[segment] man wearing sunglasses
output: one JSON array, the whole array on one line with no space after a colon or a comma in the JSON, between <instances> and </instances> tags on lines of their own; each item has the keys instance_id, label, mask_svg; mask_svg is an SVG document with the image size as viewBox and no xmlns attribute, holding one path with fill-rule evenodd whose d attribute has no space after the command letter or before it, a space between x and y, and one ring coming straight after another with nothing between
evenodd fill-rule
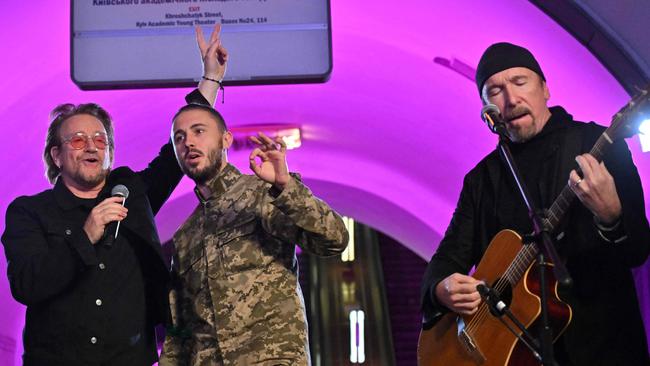
<instances>
[{"instance_id":1,"label":"man wearing sunglasses","mask_svg":"<svg viewBox=\"0 0 650 366\"><path fill-rule=\"evenodd\" d=\"M36 195L19 197L9 206L6 216L6 230L2 237L8 264L8 275L13 297L27 307L24 335L23 365L151 365L158 359L154 326L168 319L168 264L163 258L153 218L181 179L182 173L176 161L171 143L166 143L144 171L134 172L127 167L112 168L114 146L112 122L108 113L95 103L78 105L64 104L54 109L43 152L47 178L55 186ZM204 75L198 89L187 96L186 101L210 104L215 98L225 71L227 55L219 40L220 27L216 27L209 41L205 42L201 30L197 28L197 38L204 67ZM125 208L123 197L111 197L111 191L120 184L128 188L128 197ZM118 236L114 226L117 221L121 224Z\"/></svg>"}]
</instances>

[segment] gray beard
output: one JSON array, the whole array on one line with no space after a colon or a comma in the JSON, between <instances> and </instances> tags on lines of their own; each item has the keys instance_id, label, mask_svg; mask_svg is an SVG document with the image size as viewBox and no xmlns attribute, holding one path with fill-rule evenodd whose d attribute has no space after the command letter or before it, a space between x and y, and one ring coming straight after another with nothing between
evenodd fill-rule
<instances>
[{"instance_id":1,"label":"gray beard","mask_svg":"<svg viewBox=\"0 0 650 366\"><path fill-rule=\"evenodd\" d=\"M536 135L535 127L536 125L534 121L533 123L529 128L525 129L514 130L508 129L508 134L513 142L518 143L522 143L526 142L531 139Z\"/></svg>"},{"instance_id":2,"label":"gray beard","mask_svg":"<svg viewBox=\"0 0 650 366\"><path fill-rule=\"evenodd\" d=\"M77 183L79 186L91 189L96 187L105 181L111 169L105 169L107 170L102 170L98 173L93 176L84 176L77 170L72 177L73 181Z\"/></svg>"},{"instance_id":3,"label":"gray beard","mask_svg":"<svg viewBox=\"0 0 650 366\"><path fill-rule=\"evenodd\" d=\"M504 116L506 120L510 120L514 116L516 116L524 113L528 113L533 120L531 125L523 128L516 129L507 127L509 137L513 142L517 143L521 143L525 142L529 140L536 135L535 131L536 127L536 122L533 117L528 108L524 107L518 107L508 112L508 113Z\"/></svg>"}]
</instances>

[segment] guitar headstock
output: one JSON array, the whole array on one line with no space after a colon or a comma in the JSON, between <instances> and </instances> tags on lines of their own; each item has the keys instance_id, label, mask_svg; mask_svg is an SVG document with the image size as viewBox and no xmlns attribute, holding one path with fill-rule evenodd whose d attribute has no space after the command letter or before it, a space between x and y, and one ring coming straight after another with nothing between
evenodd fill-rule
<instances>
[{"instance_id":1,"label":"guitar headstock","mask_svg":"<svg viewBox=\"0 0 650 366\"><path fill-rule=\"evenodd\" d=\"M613 140L628 138L633 136L639 133L639 125L643 119L644 115L650 118L650 83L642 89L622 108L614 115L610 126L607 130L609 137Z\"/></svg>"}]
</instances>

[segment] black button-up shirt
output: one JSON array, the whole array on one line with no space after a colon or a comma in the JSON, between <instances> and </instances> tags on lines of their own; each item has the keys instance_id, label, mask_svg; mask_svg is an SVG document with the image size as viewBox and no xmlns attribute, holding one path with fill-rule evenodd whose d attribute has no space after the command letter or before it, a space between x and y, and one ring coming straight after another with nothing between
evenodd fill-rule
<instances>
[{"instance_id":1,"label":"black button-up shirt","mask_svg":"<svg viewBox=\"0 0 650 366\"><path fill-rule=\"evenodd\" d=\"M80 281L77 289L80 293L77 311L81 314L85 314L86 321L79 325L77 337L88 342L81 343L88 352L94 354L92 360L107 362L117 356L146 354L146 343L151 341L153 335L146 325L145 284L139 257L136 253L136 246L143 245L127 228L121 227L116 240L110 248L98 242L94 247L98 264L88 268L86 276ZM73 206L70 213L85 219L90 213L91 209L108 196L104 190L98 199L81 199L73 196L68 198Z\"/></svg>"}]
</instances>

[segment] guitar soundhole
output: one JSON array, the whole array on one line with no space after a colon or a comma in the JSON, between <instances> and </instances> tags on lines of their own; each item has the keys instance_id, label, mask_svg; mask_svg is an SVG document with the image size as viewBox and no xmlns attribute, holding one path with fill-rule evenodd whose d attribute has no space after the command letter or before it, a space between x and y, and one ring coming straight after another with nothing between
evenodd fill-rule
<instances>
[{"instance_id":1,"label":"guitar soundhole","mask_svg":"<svg viewBox=\"0 0 650 366\"><path fill-rule=\"evenodd\" d=\"M501 281L501 279L496 279L490 286L498 293L499 299L505 303L507 307L511 307L510 306L512 299L512 286L506 281ZM499 317L499 316L494 309L490 308L490 311L494 316Z\"/></svg>"}]
</instances>

